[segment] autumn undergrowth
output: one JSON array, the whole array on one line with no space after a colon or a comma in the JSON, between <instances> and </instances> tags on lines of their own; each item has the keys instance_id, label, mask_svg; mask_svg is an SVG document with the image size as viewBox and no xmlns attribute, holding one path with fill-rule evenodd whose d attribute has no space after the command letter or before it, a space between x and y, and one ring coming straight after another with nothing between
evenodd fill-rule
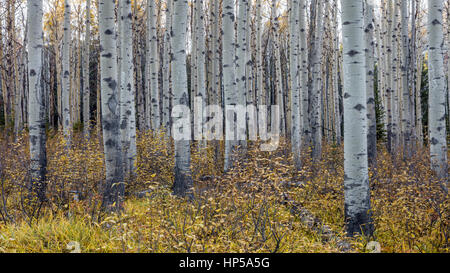
<instances>
[{"instance_id":1,"label":"autumn undergrowth","mask_svg":"<svg viewBox=\"0 0 450 273\"><path fill-rule=\"evenodd\" d=\"M0 252L73 252L67 247L70 242L78 242L81 252L148 252L155 253L178 252L340 252L335 240L324 241L319 233L308 228L283 200L282 195L286 194L332 229L337 237L351 243L355 252L365 252L365 246L369 240L379 241L383 252L449 252L450 204L448 196L430 170L426 150L422 150L406 161L392 157L380 147L379 158L370 171L371 180L373 216L376 231L373 238L359 237L351 239L345 237L343 207L343 148L325 143L321 161L304 160L304 166L300 172L294 171L289 145L282 141L276 152L260 152L257 144L249 144L247 151L230 171L222 173L223 161L214 158L222 158L223 143L219 142L200 150L198 143L192 143L192 172L195 189L195 199L191 201L173 196L171 192L174 165L172 145L165 134L140 133L138 137L138 156L135 176L127 180L126 199L122 214L105 214L101 212L101 188L105 173L100 139L94 135L87 141L77 134L73 138L72 147L68 150L60 133L49 132L47 148L48 159L47 188L47 201L38 208L27 208L23 202L29 175L28 138L26 134L13 141L0 138Z\"/></svg>"}]
</instances>

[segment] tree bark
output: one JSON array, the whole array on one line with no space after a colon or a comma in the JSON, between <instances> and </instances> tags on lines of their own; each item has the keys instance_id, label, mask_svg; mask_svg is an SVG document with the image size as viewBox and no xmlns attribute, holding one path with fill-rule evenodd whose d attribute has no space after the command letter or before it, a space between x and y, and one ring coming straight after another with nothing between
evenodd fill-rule
<instances>
[{"instance_id":1,"label":"tree bark","mask_svg":"<svg viewBox=\"0 0 450 273\"><path fill-rule=\"evenodd\" d=\"M71 133L70 100L71 87L70 80L71 82L70 71L70 59L71 37L70 14L71 14L69 0L65 0L64 11L64 29L62 51L62 99L63 130L67 147L71 145Z\"/></svg>"},{"instance_id":2,"label":"tree bark","mask_svg":"<svg viewBox=\"0 0 450 273\"><path fill-rule=\"evenodd\" d=\"M120 1L121 16L120 17L122 29L120 33L121 45L121 63L120 86L120 97L119 101L120 109L120 121L121 143L124 161L124 171L125 175L132 175L135 173L136 153L136 124L135 93L135 86L133 74L134 70L133 61L133 44L132 35L128 35L132 32L132 18L131 1Z\"/></svg>"},{"instance_id":3,"label":"tree bark","mask_svg":"<svg viewBox=\"0 0 450 273\"><path fill-rule=\"evenodd\" d=\"M373 38L374 22L373 10L372 1L365 0L364 18L365 30L364 28L365 36L365 40L366 82L367 108L368 129L367 140L367 149L368 155L369 165L373 165L376 161L377 149L377 136L376 119L375 108L374 85L374 42Z\"/></svg>"},{"instance_id":4,"label":"tree bark","mask_svg":"<svg viewBox=\"0 0 450 273\"><path fill-rule=\"evenodd\" d=\"M342 25L343 37L344 67L344 170L345 174L344 183L346 229L349 236L353 236L356 233L363 234L370 237L373 231L370 213L370 193L368 172L367 149L367 128L365 80L366 75L365 70L364 41L364 35L363 0L342 0Z\"/></svg>"},{"instance_id":5,"label":"tree bark","mask_svg":"<svg viewBox=\"0 0 450 273\"><path fill-rule=\"evenodd\" d=\"M299 70L298 58L299 50L299 40L297 36L299 27L299 14L298 10L299 6L297 0L290 1L289 14L290 49L289 54L290 63L289 64L290 75L291 109L291 142L294 164L297 170L300 170L301 166L301 128L300 126L301 122L300 107L299 105L300 101Z\"/></svg>"},{"instance_id":6,"label":"tree bark","mask_svg":"<svg viewBox=\"0 0 450 273\"><path fill-rule=\"evenodd\" d=\"M150 109L150 116L152 118L147 121L147 126L155 131L160 129L160 109L159 104L160 100L159 95L159 58L158 45L157 22L156 1L152 0L147 0L147 23L148 27L147 30L148 40L147 63L148 70L147 77L147 84L149 88L147 91L147 96L146 100L147 104L147 109Z\"/></svg>"},{"instance_id":7,"label":"tree bark","mask_svg":"<svg viewBox=\"0 0 450 273\"><path fill-rule=\"evenodd\" d=\"M189 107L187 74L186 69L186 32L187 26L188 4L187 0L176 0L174 4L172 40L173 56L173 106L182 106ZM175 140L175 175L173 189L175 195L186 197L193 198L193 182L190 167L190 139L183 139L181 140ZM178 123L179 119L184 117L172 116L174 125ZM190 137L191 133L181 132Z\"/></svg>"},{"instance_id":8,"label":"tree bark","mask_svg":"<svg viewBox=\"0 0 450 273\"><path fill-rule=\"evenodd\" d=\"M86 22L85 20L86 28L84 46L83 70L83 115L84 133L85 137L89 138L90 132L90 85L89 87L90 79L89 63L90 57L90 20L91 12L90 5L90 0L87 0L86 3Z\"/></svg>"},{"instance_id":9,"label":"tree bark","mask_svg":"<svg viewBox=\"0 0 450 273\"><path fill-rule=\"evenodd\" d=\"M235 76L235 55L234 51L235 43L235 37L234 24L235 20L234 7L235 5L234 0L223 0L222 25L223 44L222 47L222 62L225 108L225 143L224 166L224 171L228 171L233 165L233 152L237 145L236 138L235 138L237 130L236 126L237 120L233 111L228 111L228 106L234 106L238 104Z\"/></svg>"},{"instance_id":10,"label":"tree bark","mask_svg":"<svg viewBox=\"0 0 450 273\"><path fill-rule=\"evenodd\" d=\"M428 59L429 71L428 73L430 90L429 91L429 133L430 145L431 167L442 180L448 177L447 162L447 148L445 116L445 104L446 97L444 68L443 61L444 44L443 31L443 2L440 0L428 0L428 20L427 25L429 45L429 55Z\"/></svg>"},{"instance_id":11,"label":"tree bark","mask_svg":"<svg viewBox=\"0 0 450 273\"><path fill-rule=\"evenodd\" d=\"M42 0L29 0L27 3L28 39L29 39L27 47L28 51L28 78L29 90L28 123L30 146L30 169L31 179L29 188L32 195L41 202L45 201L46 179L45 181L47 160L46 155L45 113L44 92L42 78L43 31L42 24L43 11L42 6Z\"/></svg>"},{"instance_id":12,"label":"tree bark","mask_svg":"<svg viewBox=\"0 0 450 273\"><path fill-rule=\"evenodd\" d=\"M117 211L121 209L124 194L123 171L119 124L120 117L118 79L117 49L116 40L114 2L107 0L99 0L99 27L101 55L100 57L101 85L102 121L103 141L105 158L106 176L106 180L103 186L103 199L102 208L108 211Z\"/></svg>"}]
</instances>

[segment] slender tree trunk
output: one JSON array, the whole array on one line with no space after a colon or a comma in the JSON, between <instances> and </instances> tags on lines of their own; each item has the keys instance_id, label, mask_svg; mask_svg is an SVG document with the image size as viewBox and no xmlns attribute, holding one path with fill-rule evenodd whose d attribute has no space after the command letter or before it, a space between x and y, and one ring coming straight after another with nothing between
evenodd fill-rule
<instances>
[{"instance_id":1,"label":"slender tree trunk","mask_svg":"<svg viewBox=\"0 0 450 273\"><path fill-rule=\"evenodd\" d=\"M84 135L88 138L90 134L90 89L89 85L90 81L89 65L90 55L90 17L91 13L90 8L90 0L86 0L86 19L85 23L86 25L86 29L84 45L83 71L83 113Z\"/></svg>"},{"instance_id":2,"label":"slender tree trunk","mask_svg":"<svg viewBox=\"0 0 450 273\"><path fill-rule=\"evenodd\" d=\"M411 114L410 118L412 139L411 140L413 149L417 149L417 144L418 138L416 125L415 121L418 114L415 107L416 95L416 75L415 71L419 68L416 67L417 62L416 49L416 0L412 0L411 3L411 38L409 42L410 46L410 60L408 70L410 77L409 81L411 86L410 96L411 106Z\"/></svg>"},{"instance_id":3,"label":"slender tree trunk","mask_svg":"<svg viewBox=\"0 0 450 273\"><path fill-rule=\"evenodd\" d=\"M70 56L71 38L70 15L71 14L69 0L65 0L64 19L64 33L62 49L62 88L62 105L63 125L63 129L67 147L71 145L71 133L70 102L71 85L70 80Z\"/></svg>"},{"instance_id":4,"label":"slender tree trunk","mask_svg":"<svg viewBox=\"0 0 450 273\"><path fill-rule=\"evenodd\" d=\"M188 108L187 113L190 113L189 107L187 75L186 68L186 36L188 9L188 4L187 0L174 1L173 26L172 34L173 58L173 106L183 106ZM175 175L173 189L175 195L182 196L193 197L193 182L190 167L190 139L191 134L186 132L180 132L188 138L179 139L175 139ZM172 115L173 123L178 124L183 117Z\"/></svg>"},{"instance_id":5,"label":"slender tree trunk","mask_svg":"<svg viewBox=\"0 0 450 273\"><path fill-rule=\"evenodd\" d=\"M422 112L421 93L421 84L423 68L423 59L421 55L417 61L417 76L416 74L417 82L415 91L416 107L416 126L418 141L419 146L422 147L424 143L422 142L424 141L423 136L423 116Z\"/></svg>"},{"instance_id":6,"label":"slender tree trunk","mask_svg":"<svg viewBox=\"0 0 450 273\"><path fill-rule=\"evenodd\" d=\"M222 49L222 54L223 58L222 63L225 106L225 143L224 166L224 171L228 171L233 165L233 152L237 145L236 139L235 137L237 120L235 116L237 113L228 110L228 106L236 106L238 102L235 77L235 55L234 51L235 43L235 37L234 24L235 20L234 7L235 5L234 0L223 0L222 25L223 44Z\"/></svg>"},{"instance_id":7,"label":"slender tree trunk","mask_svg":"<svg viewBox=\"0 0 450 273\"><path fill-rule=\"evenodd\" d=\"M164 58L163 81L163 118L163 125L167 131L168 135L170 135L170 101L172 96L171 91L171 77L172 67L171 53L172 51L171 46L172 14L172 0L167 0L166 7L165 17L166 17L165 27L164 52Z\"/></svg>"},{"instance_id":8,"label":"slender tree trunk","mask_svg":"<svg viewBox=\"0 0 450 273\"><path fill-rule=\"evenodd\" d=\"M280 132L284 137L285 133L285 119L284 110L285 110L283 98L282 79L281 64L280 41L279 28L280 30L279 23L278 11L277 7L279 2L278 0L272 0L271 18L272 22L272 33L274 42L275 58L275 90L276 102L280 109L280 122L281 130Z\"/></svg>"},{"instance_id":9,"label":"slender tree trunk","mask_svg":"<svg viewBox=\"0 0 450 273\"><path fill-rule=\"evenodd\" d=\"M120 210L123 201L124 189L122 157L119 126L120 115L119 102L118 71L117 56L117 52L114 9L114 2L107 0L99 0L99 27L101 55L100 57L101 75L102 126L106 173L106 180L103 189L103 200L102 207L108 211Z\"/></svg>"},{"instance_id":10,"label":"slender tree trunk","mask_svg":"<svg viewBox=\"0 0 450 273\"><path fill-rule=\"evenodd\" d=\"M322 105L321 101L322 89L322 74L321 69L323 30L323 2L320 0L315 0L311 3L315 6L315 25L313 38L314 42L311 53L312 54L311 63L312 72L311 79L311 122L312 156L316 160L320 159L322 151L322 120L321 113Z\"/></svg>"},{"instance_id":11,"label":"slender tree trunk","mask_svg":"<svg viewBox=\"0 0 450 273\"><path fill-rule=\"evenodd\" d=\"M135 171L136 151L136 118L134 80L133 74L134 70L133 61L133 54L132 35L128 35L132 32L132 18L131 1L120 1L120 17L122 29L120 33L121 45L121 63L120 86L120 98L119 102L120 106L120 121L121 143L124 161L124 173L127 175L133 175Z\"/></svg>"},{"instance_id":12,"label":"slender tree trunk","mask_svg":"<svg viewBox=\"0 0 450 273\"><path fill-rule=\"evenodd\" d=\"M147 78L147 86L150 88L147 91L147 97L146 99L147 107L145 108L150 109L150 115L146 115L152 118L147 121L147 127L155 131L160 129L160 111L159 104L160 100L159 95L159 60L158 45L157 22L156 1L152 0L147 0L147 21L148 27L147 31L148 39L147 64L148 69Z\"/></svg>"},{"instance_id":13,"label":"slender tree trunk","mask_svg":"<svg viewBox=\"0 0 450 273\"><path fill-rule=\"evenodd\" d=\"M386 52L385 54L386 56L385 70L387 74L386 77L386 87L385 97L387 113L386 115L387 131L387 148L390 153L394 152L393 147L394 143L393 136L393 113L392 109L393 85L393 70L389 69L393 61L393 45L393 35L392 10L392 0L388 0L386 3L387 7L385 8L386 12L385 16L387 25L385 39L385 45L384 45Z\"/></svg>"},{"instance_id":14,"label":"slender tree trunk","mask_svg":"<svg viewBox=\"0 0 450 273\"><path fill-rule=\"evenodd\" d=\"M399 112L399 108L400 104L399 99L399 74L398 67L399 57L399 53L398 49L399 43L398 39L399 35L399 21L398 19L400 10L397 1L394 1L394 10L392 14L392 23L393 27L392 40L392 55L393 57L391 65L391 75L392 73L391 82L391 101L392 123L392 144L391 153L397 153L400 143L399 120L400 122Z\"/></svg>"},{"instance_id":15,"label":"slender tree trunk","mask_svg":"<svg viewBox=\"0 0 450 273\"><path fill-rule=\"evenodd\" d=\"M411 146L412 135L411 126L412 128L411 120L412 122L411 111L412 105L411 98L409 90L409 75L408 71L409 65L409 59L410 52L409 43L409 26L408 9L407 0L401 0L401 23L402 45L402 62L401 68L402 88L401 92L402 96L402 119L403 149L403 155L404 159L410 158L412 154L412 144Z\"/></svg>"},{"instance_id":16,"label":"slender tree trunk","mask_svg":"<svg viewBox=\"0 0 450 273\"><path fill-rule=\"evenodd\" d=\"M299 6L297 0L290 1L289 14L290 49L289 56L290 61L289 65L290 69L290 79L291 101L291 141L294 164L297 170L300 170L301 166L301 141L300 137L302 128L300 126L301 121L300 108L299 104L300 102L299 70L298 58L299 50L299 40L297 36L299 27L299 14L298 10Z\"/></svg>"},{"instance_id":17,"label":"slender tree trunk","mask_svg":"<svg viewBox=\"0 0 450 273\"><path fill-rule=\"evenodd\" d=\"M28 42L27 46L28 52L28 76L29 80L28 119L28 124L30 144L30 161L31 159L30 170L31 177L30 186L30 192L36 196L42 203L45 199L46 180L45 182L47 160L46 155L45 113L45 109L42 76L43 33L43 28L42 21L43 13L42 0L27 0L27 19L29 27L28 30Z\"/></svg>"},{"instance_id":18,"label":"slender tree trunk","mask_svg":"<svg viewBox=\"0 0 450 273\"><path fill-rule=\"evenodd\" d=\"M364 21L365 27L365 43L366 79L367 110L368 127L367 142L368 146L367 149L368 155L369 165L373 165L376 161L377 147L376 148L377 140L377 136L376 119L375 108L374 85L374 42L373 38L374 22L373 10L372 1L365 0L365 12L364 16L365 22Z\"/></svg>"},{"instance_id":19,"label":"slender tree trunk","mask_svg":"<svg viewBox=\"0 0 450 273\"><path fill-rule=\"evenodd\" d=\"M206 106L206 68L205 35L206 37L204 22L204 12L203 1L196 1L196 11L195 15L196 19L196 33L195 31L196 36L195 40L197 41L196 51L196 59L197 75L196 92L195 94L196 98L199 98L198 105L201 105L202 112L198 113L197 128L197 132L201 137L203 134L204 117L203 110ZM195 140L199 140L199 148L206 148L206 141L200 138Z\"/></svg>"},{"instance_id":20,"label":"slender tree trunk","mask_svg":"<svg viewBox=\"0 0 450 273\"><path fill-rule=\"evenodd\" d=\"M248 22L248 0L238 0L238 14L237 18L238 22L237 30L236 63L236 77L237 99L237 104L245 107L247 102L247 87L248 89L247 74L248 50L247 46ZM243 126L240 130L239 135L246 136L246 126ZM246 149L246 140L241 140L240 145L242 149Z\"/></svg>"},{"instance_id":21,"label":"slender tree trunk","mask_svg":"<svg viewBox=\"0 0 450 273\"><path fill-rule=\"evenodd\" d=\"M334 117L335 125L334 123L335 130L336 144L341 146L341 121L340 104L341 98L340 100L339 85L339 76L340 48L338 29L338 19L337 21L338 5L337 7L338 0L335 0L334 13L334 21L333 19L334 27L334 49L333 53L334 57L333 68L333 75L334 81L333 79L334 102L334 111L335 119ZM306 106L307 108L307 103Z\"/></svg>"},{"instance_id":22,"label":"slender tree trunk","mask_svg":"<svg viewBox=\"0 0 450 273\"><path fill-rule=\"evenodd\" d=\"M443 179L448 178L447 161L447 148L445 116L445 104L446 97L444 68L443 61L444 44L443 31L443 2L440 0L428 0L428 21L427 25L429 44L429 53L428 62L429 70L428 74L430 90L429 91L429 134L430 144L431 166L438 176Z\"/></svg>"},{"instance_id":23,"label":"slender tree trunk","mask_svg":"<svg viewBox=\"0 0 450 273\"><path fill-rule=\"evenodd\" d=\"M256 62L257 80L256 89L257 101L257 105L266 105L265 96L265 91L263 83L263 60L262 37L262 25L261 4L262 0L256 0L256 16L255 20L256 28Z\"/></svg>"},{"instance_id":24,"label":"slender tree trunk","mask_svg":"<svg viewBox=\"0 0 450 273\"><path fill-rule=\"evenodd\" d=\"M364 35L363 0L342 0L342 20L344 63L344 167L345 177L344 181L345 201L345 208L346 228L348 235L352 236L356 233L362 233L367 236L371 236L373 230L370 213L370 192L368 172L367 149L367 129L365 72Z\"/></svg>"}]
</instances>

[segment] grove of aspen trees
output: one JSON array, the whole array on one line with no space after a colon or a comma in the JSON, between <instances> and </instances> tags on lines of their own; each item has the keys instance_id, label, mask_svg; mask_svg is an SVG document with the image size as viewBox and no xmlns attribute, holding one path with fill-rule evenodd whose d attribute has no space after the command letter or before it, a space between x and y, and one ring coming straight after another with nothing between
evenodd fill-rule
<instances>
[{"instance_id":1,"label":"grove of aspen trees","mask_svg":"<svg viewBox=\"0 0 450 273\"><path fill-rule=\"evenodd\" d=\"M449 144L450 140L450 0L0 0L0 252L77 252L216 253L405 252L450 252Z\"/></svg>"}]
</instances>

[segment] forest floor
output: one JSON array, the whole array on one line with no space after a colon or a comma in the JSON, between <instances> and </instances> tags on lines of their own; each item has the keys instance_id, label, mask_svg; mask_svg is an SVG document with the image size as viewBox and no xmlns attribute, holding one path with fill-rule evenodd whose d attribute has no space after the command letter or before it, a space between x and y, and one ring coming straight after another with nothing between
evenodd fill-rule
<instances>
[{"instance_id":1,"label":"forest floor","mask_svg":"<svg viewBox=\"0 0 450 273\"><path fill-rule=\"evenodd\" d=\"M318 252L367 252L366 246L369 241L378 241L382 252L450 252L450 198L430 170L427 149L421 149L411 158L406 161L391 157L380 145L378 159L375 166L370 169L373 220L375 228L374 238L346 238L344 230L343 147L330 144L324 144L322 160L316 162L305 160L301 172L294 171L288 145L282 144L276 152L260 152L255 144L248 147L247 155L229 172L223 174L221 160L215 161L215 154L222 151L212 147L200 152L193 143L191 166L195 188L195 199L190 201L173 196L170 191L173 175L173 152L163 135L154 137L149 133L139 135L136 176L127 183L127 196L122 213L106 215L100 212L100 186L104 178L104 165L99 138L93 135L88 143L78 135L73 138L72 149L67 150L60 134L49 133L47 148L48 159L47 190L48 202L37 208L28 208L23 204L25 183L29 178L28 140L26 135L13 142L0 137L0 252L72 252L71 244L79 245L81 252ZM350 247L343 247L343 242Z\"/></svg>"}]
</instances>

